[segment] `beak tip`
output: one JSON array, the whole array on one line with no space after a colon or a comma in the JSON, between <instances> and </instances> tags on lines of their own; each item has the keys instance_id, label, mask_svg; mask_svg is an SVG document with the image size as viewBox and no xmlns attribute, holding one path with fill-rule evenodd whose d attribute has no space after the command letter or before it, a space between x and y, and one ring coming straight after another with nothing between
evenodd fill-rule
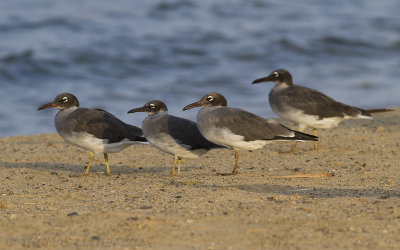
<instances>
[{"instance_id":1,"label":"beak tip","mask_svg":"<svg viewBox=\"0 0 400 250\"><path fill-rule=\"evenodd\" d=\"M183 108L183 112L184 111L194 108L202 106L201 101L197 101L197 102L187 105Z\"/></svg>"},{"instance_id":2,"label":"beak tip","mask_svg":"<svg viewBox=\"0 0 400 250\"><path fill-rule=\"evenodd\" d=\"M135 108L128 111L127 113L134 113L141 112L145 112L145 111L144 107L140 107L142 108Z\"/></svg>"},{"instance_id":3,"label":"beak tip","mask_svg":"<svg viewBox=\"0 0 400 250\"><path fill-rule=\"evenodd\" d=\"M191 104L186 106L183 108L183 112L184 111L191 109L195 107L196 107L198 106L194 106Z\"/></svg>"},{"instance_id":4,"label":"beak tip","mask_svg":"<svg viewBox=\"0 0 400 250\"><path fill-rule=\"evenodd\" d=\"M257 84L263 82L267 82L273 80L268 76L266 77L256 79L251 83L253 84Z\"/></svg>"},{"instance_id":5,"label":"beak tip","mask_svg":"<svg viewBox=\"0 0 400 250\"><path fill-rule=\"evenodd\" d=\"M45 104L38 107L37 110L41 110L50 108L54 107L58 107L57 106L54 102L50 102L52 103Z\"/></svg>"}]
</instances>

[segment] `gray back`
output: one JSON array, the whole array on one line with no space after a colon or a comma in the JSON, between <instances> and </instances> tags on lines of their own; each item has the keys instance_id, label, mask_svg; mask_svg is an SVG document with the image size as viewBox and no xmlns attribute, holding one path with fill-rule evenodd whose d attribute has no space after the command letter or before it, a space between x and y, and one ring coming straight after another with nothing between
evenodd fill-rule
<instances>
[{"instance_id":1,"label":"gray back","mask_svg":"<svg viewBox=\"0 0 400 250\"><path fill-rule=\"evenodd\" d=\"M160 116L155 115L154 117L150 116L146 118L143 124L143 127L146 131L146 133L151 133L152 137L159 135L161 138L163 134L168 134L179 144L183 144L187 146L190 146L190 150L203 149L221 148L221 146L215 144L209 141L202 136L195 122L182 118L170 115L166 115Z\"/></svg>"},{"instance_id":2,"label":"gray back","mask_svg":"<svg viewBox=\"0 0 400 250\"><path fill-rule=\"evenodd\" d=\"M200 110L198 114L198 124L201 129L208 129L214 126L221 129L228 129L235 134L243 136L245 141L264 140L273 140L279 137L287 137L289 138L294 137L294 132L277 123L269 122L263 118L241 109L219 106L221 107L205 107Z\"/></svg>"},{"instance_id":3,"label":"gray back","mask_svg":"<svg viewBox=\"0 0 400 250\"><path fill-rule=\"evenodd\" d=\"M318 116L320 120L321 119L331 117L358 116L357 115L362 113L360 109L338 102L322 93L318 91L312 89L297 85L292 85L288 87L275 92L275 88L272 89L269 94L269 101L271 106L280 111L285 111L278 109L287 107L288 105L294 108L299 110L303 110L305 114Z\"/></svg>"},{"instance_id":4,"label":"gray back","mask_svg":"<svg viewBox=\"0 0 400 250\"><path fill-rule=\"evenodd\" d=\"M109 143L119 142L125 139L128 139L134 141L146 141L142 135L142 131L140 128L127 124L123 122L113 115L103 110L99 109L78 108L64 117L63 112L68 112L68 109L59 111L55 118L55 125L60 134L63 133L82 132L86 132L99 139L107 139Z\"/></svg>"}]
</instances>

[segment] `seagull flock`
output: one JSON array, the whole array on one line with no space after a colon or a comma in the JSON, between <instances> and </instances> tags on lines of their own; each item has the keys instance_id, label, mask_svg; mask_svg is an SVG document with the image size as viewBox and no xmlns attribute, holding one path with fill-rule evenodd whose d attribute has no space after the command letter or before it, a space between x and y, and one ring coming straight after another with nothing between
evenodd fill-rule
<instances>
[{"instance_id":1,"label":"seagull flock","mask_svg":"<svg viewBox=\"0 0 400 250\"><path fill-rule=\"evenodd\" d=\"M178 164L177 175L180 176L181 159L186 158L197 158L210 150L220 148L227 148L234 149L235 157L233 172L220 175L238 175L238 166L239 150L252 150L259 149L272 142L281 141L296 141L290 152L294 152L298 141L314 141L314 150L318 149L317 129L327 129L335 127L342 121L348 119L371 119L371 113L393 111L387 108L367 110L340 103L316 90L294 84L290 73L284 69L273 70L267 77L256 79L251 83L270 82L276 83L269 93L269 103L273 111L281 118L299 124L298 132L286 127L273 120L263 118L245 110L227 106L227 99L219 93L213 92L206 94L199 100L184 107L183 111L198 107L202 107L197 114L197 123L180 117L169 115L166 104L158 100L152 100L140 107L129 110L128 113L145 112L149 115L144 120L141 128L125 123L113 115L102 109L91 109L79 107L79 101L73 94L65 93L57 95L53 101L40 106L38 110L55 107L59 110L54 119L56 130L65 141L71 144L90 151L90 159L84 175L88 175L95 153L103 153L106 164L107 175L111 175L108 162L108 154L119 152L133 144L142 143L149 143L158 149L175 157L171 175L175 176L176 165ZM313 128L314 136L302 132L308 127Z\"/></svg>"}]
</instances>

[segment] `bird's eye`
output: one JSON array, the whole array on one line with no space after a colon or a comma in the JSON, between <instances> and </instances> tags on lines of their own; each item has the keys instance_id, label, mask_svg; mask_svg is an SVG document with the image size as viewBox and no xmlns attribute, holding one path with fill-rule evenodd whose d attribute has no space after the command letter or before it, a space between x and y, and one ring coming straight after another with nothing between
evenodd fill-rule
<instances>
[{"instance_id":1,"label":"bird's eye","mask_svg":"<svg viewBox=\"0 0 400 250\"><path fill-rule=\"evenodd\" d=\"M63 102L67 102L68 100L68 98L66 97L64 97L62 98Z\"/></svg>"},{"instance_id":2,"label":"bird's eye","mask_svg":"<svg viewBox=\"0 0 400 250\"><path fill-rule=\"evenodd\" d=\"M207 99L208 103L209 102L213 101L214 98L212 96L208 96Z\"/></svg>"},{"instance_id":3,"label":"bird's eye","mask_svg":"<svg viewBox=\"0 0 400 250\"><path fill-rule=\"evenodd\" d=\"M156 106L152 103L153 104L149 104L149 108L154 109L155 107Z\"/></svg>"},{"instance_id":4,"label":"bird's eye","mask_svg":"<svg viewBox=\"0 0 400 250\"><path fill-rule=\"evenodd\" d=\"M280 76L279 75L279 73L277 72L273 72L273 75L276 77Z\"/></svg>"}]
</instances>

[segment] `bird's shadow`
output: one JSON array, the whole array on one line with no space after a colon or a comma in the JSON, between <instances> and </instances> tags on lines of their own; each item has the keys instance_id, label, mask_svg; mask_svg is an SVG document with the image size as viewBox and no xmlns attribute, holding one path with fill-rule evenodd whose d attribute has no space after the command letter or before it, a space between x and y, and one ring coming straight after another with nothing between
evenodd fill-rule
<instances>
[{"instance_id":1,"label":"bird's shadow","mask_svg":"<svg viewBox=\"0 0 400 250\"><path fill-rule=\"evenodd\" d=\"M86 169L87 165L83 164L71 164L56 162L52 163L42 162L36 162L26 163L28 162L20 163L12 163L0 161L0 165L4 168L25 169L30 169L44 171L60 171L71 172L77 175L82 175ZM133 167L132 166L117 164L119 165L110 165L110 169L112 174L126 174L149 173L159 173L169 171L169 168L161 166L139 167L141 166ZM91 173L95 174L105 173L106 169L106 164L92 164L89 174Z\"/></svg>"},{"instance_id":2,"label":"bird's shadow","mask_svg":"<svg viewBox=\"0 0 400 250\"><path fill-rule=\"evenodd\" d=\"M248 185L244 184L234 185L229 185L207 184L197 183L191 186L202 189L205 188L213 190L220 189L237 189L251 193L256 193L265 194L267 197L275 195L292 196L297 195L312 198L325 198L325 199L341 197L356 198L368 197L380 199L386 199L394 197L396 198L400 198L400 190L367 189L359 188L329 188L318 186L311 187L303 186L294 186L270 184L252 184ZM186 182L182 180L176 180L172 183L177 186L185 186Z\"/></svg>"},{"instance_id":3,"label":"bird's shadow","mask_svg":"<svg viewBox=\"0 0 400 250\"><path fill-rule=\"evenodd\" d=\"M261 193L270 194L272 193L289 196L294 195L299 195L306 196L312 198L324 198L347 197L357 198L364 197L376 197L381 199L385 199L389 198L394 197L400 198L400 191L398 190L369 189L357 188L329 188L321 187L293 186L270 184L255 184L251 185L238 185L234 186L234 187L244 191L257 193Z\"/></svg>"},{"instance_id":4,"label":"bird's shadow","mask_svg":"<svg viewBox=\"0 0 400 250\"><path fill-rule=\"evenodd\" d=\"M312 198L325 198L348 197L356 198L367 197L375 197L381 199L387 199L393 197L400 198L400 190L393 190L354 188L329 188L314 186L294 186L270 184L271 183L261 184L255 184L223 185L206 185L200 183L196 184L200 189L205 187L210 189L221 188L234 188L248 192L266 194L275 194L288 196L297 195L306 196ZM29 169L45 171L62 171L75 173L72 175L80 176L84 173L86 166L82 165L59 163L46 163L42 162L28 163L12 163L0 161L0 165L4 168L17 169ZM166 176L170 168L165 166L159 166L133 167L126 165L115 165L110 167L113 175L124 174L153 173L162 173ZM89 174L97 174L104 173L106 169L105 165L93 165L90 170ZM174 182L175 185L186 185L180 179L178 182Z\"/></svg>"}]
</instances>

